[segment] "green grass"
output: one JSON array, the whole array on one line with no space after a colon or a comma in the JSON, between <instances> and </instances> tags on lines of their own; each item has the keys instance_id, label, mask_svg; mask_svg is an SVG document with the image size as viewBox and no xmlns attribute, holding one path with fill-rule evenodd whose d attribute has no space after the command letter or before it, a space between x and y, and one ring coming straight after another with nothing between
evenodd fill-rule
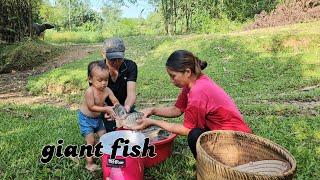
<instances>
[{"instance_id":1,"label":"green grass","mask_svg":"<svg viewBox=\"0 0 320 180\"><path fill-rule=\"evenodd\" d=\"M39 40L29 39L25 39L25 40L8 45L0 45L0 73L10 73L12 70L17 71L21 71L28 70L40 65L53 57L57 56L62 50L62 49L57 46L54 46L45 42Z\"/></svg>"},{"instance_id":2,"label":"green grass","mask_svg":"<svg viewBox=\"0 0 320 180\"><path fill-rule=\"evenodd\" d=\"M50 164L44 165L39 162L42 150L45 145L52 144L56 144L58 139L64 139L64 144L83 144L84 140L79 135L76 116L76 112L71 112L65 109L60 108L60 109L48 106L20 106L2 105L0 118L1 120L1 129L0 134L1 139L0 146L0 165L0 175L1 179L22 179L26 177L33 179L48 179L48 177L68 177L68 179L81 179L93 177L92 175L82 170L84 163L78 164L69 159L53 159Z\"/></svg>"},{"instance_id":3,"label":"green grass","mask_svg":"<svg viewBox=\"0 0 320 180\"><path fill-rule=\"evenodd\" d=\"M87 43L102 42L106 37L110 37L111 35L97 31L96 32L86 31L71 31L57 32L53 30L47 30L45 36L45 41L53 43Z\"/></svg>"},{"instance_id":4,"label":"green grass","mask_svg":"<svg viewBox=\"0 0 320 180\"><path fill-rule=\"evenodd\" d=\"M149 37L145 36L123 38L128 48L125 56L136 61L139 69L138 82L138 109L143 105L139 102L153 102L160 106L161 100L175 98L179 90L170 84L169 78L165 71L164 65L169 54L178 49L186 49L192 51L201 59L207 61L209 65L204 72L210 76L232 96L255 134L269 139L283 146L293 154L297 161L297 179L320 179L320 118L320 106L308 107L302 107L289 102L294 101L320 101L320 88L301 92L301 88L320 84L320 60L319 53L320 35L319 22L305 24L235 33L212 35L195 35L172 37ZM55 158L51 163L45 165L39 164L39 158L42 147L48 144L55 144L59 138L63 138L66 144L83 144L84 142L79 133L75 112L64 109L47 106L31 106L9 105L0 105L0 139L0 177L7 179L19 179L26 177L33 179L63 178L74 179L94 179L101 178L101 174L90 174L84 170L84 158L79 165L67 158L59 159ZM87 88L86 75L86 67L89 62L100 58L98 52L90 56L30 79L28 83L28 88L31 93L39 95L45 94L66 99L71 102L81 102L83 91ZM145 177L156 179L194 179L194 160L188 148L185 137L179 137L175 140L174 153L164 164L145 170ZM181 117L173 120L181 123Z\"/></svg>"},{"instance_id":5,"label":"green grass","mask_svg":"<svg viewBox=\"0 0 320 180\"><path fill-rule=\"evenodd\" d=\"M148 28L149 25L141 22L135 22L128 19L122 22L113 24L95 31L87 31L83 30L71 31L65 31L47 30L45 36L45 41L52 43L95 43L102 42L106 38L115 36L122 37L126 37L142 35L153 35L164 34L164 30L162 27L156 29L152 28ZM193 33L202 34L210 34L225 33L233 31L242 29L248 23L244 24L237 22L233 22L226 19L212 19L203 19L203 25L199 28L191 32ZM178 34L185 34L182 32L180 32L180 29L185 29L178 23L176 29ZM156 26L157 21L152 23Z\"/></svg>"}]
</instances>

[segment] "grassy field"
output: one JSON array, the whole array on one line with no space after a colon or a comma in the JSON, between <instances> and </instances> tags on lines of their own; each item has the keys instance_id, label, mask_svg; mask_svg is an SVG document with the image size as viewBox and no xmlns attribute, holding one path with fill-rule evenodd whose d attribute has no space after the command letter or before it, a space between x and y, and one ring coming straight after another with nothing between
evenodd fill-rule
<instances>
[{"instance_id":1,"label":"grassy field","mask_svg":"<svg viewBox=\"0 0 320 180\"><path fill-rule=\"evenodd\" d=\"M269 139L283 146L293 154L297 161L297 179L320 179L320 108L319 103L311 103L320 101L320 87L303 92L303 88L320 84L320 35L319 22L283 27L225 34L209 35L195 35L172 37L132 37L124 38L127 48L126 57L136 61L139 69L138 82L138 98L137 105L140 109L148 103L153 103L160 107L167 100L174 99L177 95L179 89L170 84L169 78L166 74L164 65L169 54L178 49L186 49L192 51L201 59L207 61L209 65L204 72L210 76L232 96L255 134ZM79 133L75 111L55 107L47 105L29 106L1 104L0 109L0 179L21 179L26 177L32 179L64 178L71 179L101 179L101 172L92 174L84 170L84 158L79 162L66 158L55 158L48 164L44 165L39 163L42 147L48 144L57 144L56 140L63 138L66 144L75 144L80 145L84 142ZM35 95L45 94L72 102L79 103L83 92L87 87L86 76L86 69L88 62L102 58L96 53L70 64L30 79L28 83L28 90ZM175 140L174 153L164 164L145 170L145 176L151 179L194 179L194 165L195 161L189 151L185 137L179 137ZM181 118L172 120L179 122Z\"/></svg>"},{"instance_id":2,"label":"grassy field","mask_svg":"<svg viewBox=\"0 0 320 180\"><path fill-rule=\"evenodd\" d=\"M104 39L104 37L110 37L110 34L108 34L100 32L90 32L86 31L86 32L81 31L75 32L76 31L68 32L70 31L62 32L57 32L53 30L47 30L45 36L45 41L53 43L89 43L102 42Z\"/></svg>"}]
</instances>

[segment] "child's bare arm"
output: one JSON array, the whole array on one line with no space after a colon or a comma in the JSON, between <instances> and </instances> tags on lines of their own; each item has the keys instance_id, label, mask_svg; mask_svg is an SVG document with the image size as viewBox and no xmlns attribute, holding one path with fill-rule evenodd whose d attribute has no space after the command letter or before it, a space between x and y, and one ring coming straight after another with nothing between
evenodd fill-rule
<instances>
[{"instance_id":1,"label":"child's bare arm","mask_svg":"<svg viewBox=\"0 0 320 180\"><path fill-rule=\"evenodd\" d=\"M115 96L110 88L107 88L107 93L108 91L109 98L113 105L120 104L118 100Z\"/></svg>"},{"instance_id":2,"label":"child's bare arm","mask_svg":"<svg viewBox=\"0 0 320 180\"><path fill-rule=\"evenodd\" d=\"M90 89L88 89L85 94L85 99L87 106L90 111L97 112L103 112L107 113L112 116L115 116L115 114L112 108L113 107L107 106L97 106L94 102L94 98L93 91Z\"/></svg>"}]
</instances>

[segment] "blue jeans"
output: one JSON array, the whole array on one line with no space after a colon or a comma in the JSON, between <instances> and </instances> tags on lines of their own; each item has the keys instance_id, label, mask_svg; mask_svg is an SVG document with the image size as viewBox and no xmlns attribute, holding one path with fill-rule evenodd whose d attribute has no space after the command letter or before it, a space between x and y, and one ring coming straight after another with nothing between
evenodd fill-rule
<instances>
[{"instance_id":1,"label":"blue jeans","mask_svg":"<svg viewBox=\"0 0 320 180\"><path fill-rule=\"evenodd\" d=\"M87 116L84 114L79 110L78 111L78 122L80 130L81 135L84 137L91 133L95 133L101 130L105 130L105 128L103 122L103 118L101 115L97 117L91 117Z\"/></svg>"}]
</instances>

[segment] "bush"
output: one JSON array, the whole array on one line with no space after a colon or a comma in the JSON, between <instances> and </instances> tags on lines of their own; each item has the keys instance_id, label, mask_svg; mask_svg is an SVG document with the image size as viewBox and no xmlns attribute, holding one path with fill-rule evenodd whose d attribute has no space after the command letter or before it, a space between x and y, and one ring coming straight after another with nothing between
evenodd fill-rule
<instances>
[{"instance_id":1,"label":"bush","mask_svg":"<svg viewBox=\"0 0 320 180\"><path fill-rule=\"evenodd\" d=\"M233 21L231 21L225 18L219 19L217 18L213 19L208 16L199 16L196 21L195 24L194 31L197 33L208 33L206 34L213 33L225 33L233 31L241 28L242 27L241 23Z\"/></svg>"}]
</instances>

